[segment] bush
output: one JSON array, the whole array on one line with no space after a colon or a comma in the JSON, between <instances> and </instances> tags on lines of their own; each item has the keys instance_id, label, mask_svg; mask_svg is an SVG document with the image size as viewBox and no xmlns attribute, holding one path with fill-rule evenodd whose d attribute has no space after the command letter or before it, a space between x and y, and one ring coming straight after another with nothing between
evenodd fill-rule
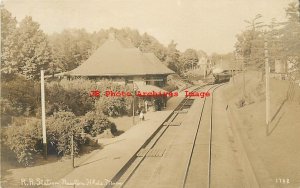
<instances>
[{"instance_id":1,"label":"bush","mask_svg":"<svg viewBox=\"0 0 300 188\"><path fill-rule=\"evenodd\" d=\"M120 98L118 97L102 97L97 100L95 104L95 110L98 112L102 112L106 115L110 116L110 117L123 115L126 114L127 114L129 105L128 104L127 99L126 101L125 97Z\"/></svg>"},{"instance_id":2,"label":"bush","mask_svg":"<svg viewBox=\"0 0 300 188\"><path fill-rule=\"evenodd\" d=\"M17 110L9 100L7 99L0 98L0 102L1 110L0 112L1 116L1 127L7 126L7 125L11 123L12 119L12 115L13 116L17 114Z\"/></svg>"},{"instance_id":3,"label":"bush","mask_svg":"<svg viewBox=\"0 0 300 188\"><path fill-rule=\"evenodd\" d=\"M60 110L71 111L77 116L81 116L92 110L96 109L96 111L101 112L107 115L112 116L117 116L125 114L129 111L130 106L131 102L131 97L109 97L103 96L103 93L108 90L117 91L130 91L130 87L116 84L106 80L102 80L101 82L97 82L89 80L81 79L68 80L64 79L59 82L52 82L47 84L46 99L48 101L47 106L47 111L48 115ZM98 98L93 98L89 96L89 92L93 90L99 90L102 95Z\"/></svg>"},{"instance_id":4,"label":"bush","mask_svg":"<svg viewBox=\"0 0 300 188\"><path fill-rule=\"evenodd\" d=\"M98 111L110 116L117 116L125 114L129 111L131 102L131 97L109 97L101 96L100 99L96 99L89 96L90 91L97 89L103 93L107 90L120 91L130 91L130 88L113 83L111 81L103 80L99 82L83 79L78 79L70 80L64 79L60 81L53 81L45 84L46 114L49 116L58 111L71 111L77 116L82 116L88 112L94 110L96 106ZM16 79L4 83L2 87L3 91L3 97L7 100L6 103L10 105L16 116L23 115L28 116L35 115L39 118L41 114L40 103L40 83L38 82L29 81L21 77L17 77ZM98 102L95 107L95 99Z\"/></svg>"},{"instance_id":5,"label":"bush","mask_svg":"<svg viewBox=\"0 0 300 188\"><path fill-rule=\"evenodd\" d=\"M46 95L47 105L47 114L50 115L54 113L55 112L64 110L65 111L71 111L76 115L78 116L83 115L94 108L94 100L90 97L89 96L89 90L81 86L92 85L92 82L87 80L80 80L80 82L75 80L73 81L62 80L61 82L52 82L48 84L47 85Z\"/></svg>"},{"instance_id":6,"label":"bush","mask_svg":"<svg viewBox=\"0 0 300 188\"><path fill-rule=\"evenodd\" d=\"M128 96L122 97L116 97L108 96L110 97L103 96L98 99L96 99L95 106L95 110L98 112L102 112L106 115L111 116L118 116L126 114L130 111L132 101L132 97L126 97ZM118 85L108 81L104 81L98 84L98 86L100 91L104 92L108 90L117 91L122 91L127 92L125 91L129 91L133 90L129 88L129 86Z\"/></svg>"},{"instance_id":7,"label":"bush","mask_svg":"<svg viewBox=\"0 0 300 188\"><path fill-rule=\"evenodd\" d=\"M40 104L40 86L38 82L30 81L25 79L25 78L18 76L16 76L13 80L7 81L2 82L1 86L2 92L2 97L7 100L10 101L12 107L15 108L14 115L24 115L28 116L30 115L34 115L36 109Z\"/></svg>"},{"instance_id":8,"label":"bush","mask_svg":"<svg viewBox=\"0 0 300 188\"><path fill-rule=\"evenodd\" d=\"M23 164L23 165L27 166L31 165L34 161L35 154L39 153L41 151L42 147L41 142L42 144L42 137L41 122L38 120L32 119L25 124L26 125L15 124L11 126L6 128L3 133L4 133L4 140L6 145L14 152L19 163Z\"/></svg>"},{"instance_id":9,"label":"bush","mask_svg":"<svg viewBox=\"0 0 300 188\"><path fill-rule=\"evenodd\" d=\"M83 129L79 121L74 114L75 113L63 111L58 111L60 112L55 112L52 116L47 119L47 138L49 143L56 149L58 155L59 154L67 155L71 153L71 136L74 135L74 154L78 154L79 150L79 146L84 143L84 139L81 136Z\"/></svg>"},{"instance_id":10,"label":"bush","mask_svg":"<svg viewBox=\"0 0 300 188\"><path fill-rule=\"evenodd\" d=\"M96 136L96 135L101 133L106 129L110 129L112 133L116 132L117 130L115 125L113 124L115 123L110 122L106 116L102 113L96 112L88 112L83 118L84 128L85 132L91 135L92 136Z\"/></svg>"}]
</instances>

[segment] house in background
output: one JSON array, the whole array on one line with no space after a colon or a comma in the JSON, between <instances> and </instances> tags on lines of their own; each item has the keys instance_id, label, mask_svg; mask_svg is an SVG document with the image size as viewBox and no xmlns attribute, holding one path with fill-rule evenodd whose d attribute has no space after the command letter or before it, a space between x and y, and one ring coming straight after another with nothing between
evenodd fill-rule
<instances>
[{"instance_id":1,"label":"house in background","mask_svg":"<svg viewBox=\"0 0 300 188\"><path fill-rule=\"evenodd\" d=\"M274 72L271 72L270 75L271 78L274 78L282 80L286 80L287 78L287 68L289 68L285 65L288 65L283 61L279 59L275 59L274 66Z\"/></svg>"}]
</instances>

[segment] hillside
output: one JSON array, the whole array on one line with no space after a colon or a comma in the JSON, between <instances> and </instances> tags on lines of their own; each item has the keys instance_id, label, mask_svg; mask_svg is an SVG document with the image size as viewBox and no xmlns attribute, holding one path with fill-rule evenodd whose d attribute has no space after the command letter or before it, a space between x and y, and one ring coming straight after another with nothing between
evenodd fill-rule
<instances>
[{"instance_id":1,"label":"hillside","mask_svg":"<svg viewBox=\"0 0 300 188\"><path fill-rule=\"evenodd\" d=\"M227 99L229 107L229 111L236 117L236 123L245 148L252 166L256 174L258 181L262 187L272 187L269 185L276 185L276 187L295 187L300 185L300 162L299 158L300 154L299 146L300 140L299 134L300 130L299 121L300 123L300 87L297 85L291 86L288 81L270 79L271 103L271 122L268 127L265 122L265 82L261 82L261 77L259 72L253 72L246 73L246 99L245 106L241 107L237 105L242 97L242 74L236 76L234 81L226 85L223 92Z\"/></svg>"}]
</instances>

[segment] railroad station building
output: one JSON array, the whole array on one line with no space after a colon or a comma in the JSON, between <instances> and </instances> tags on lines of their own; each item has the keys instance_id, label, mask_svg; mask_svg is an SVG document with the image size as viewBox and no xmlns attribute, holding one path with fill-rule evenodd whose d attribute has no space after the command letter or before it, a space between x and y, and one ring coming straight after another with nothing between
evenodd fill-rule
<instances>
[{"instance_id":1,"label":"railroad station building","mask_svg":"<svg viewBox=\"0 0 300 188\"><path fill-rule=\"evenodd\" d=\"M63 75L71 78L84 77L98 81L105 79L110 80L119 84L133 84L139 91L146 92L167 92L161 88L166 86L167 76L174 73L173 71L168 68L152 53L143 53L137 48L136 48L127 41L117 39L111 34L108 40L101 46L84 62L78 67L73 70L63 74ZM162 98L145 97L141 97L140 103L143 103L147 100L150 104L156 101L163 102L164 107L165 105L166 99Z\"/></svg>"},{"instance_id":2,"label":"railroad station building","mask_svg":"<svg viewBox=\"0 0 300 188\"><path fill-rule=\"evenodd\" d=\"M112 80L116 82L123 83L131 82L133 79L135 83L145 82L146 85L153 85L161 87L165 86L168 75L175 73L168 68L152 53L145 53L141 52L138 48L133 47L129 42L117 39L113 36L111 34L108 40L101 46L84 62L78 67L73 70L68 72L67 74L72 77L86 77L97 80L106 79Z\"/></svg>"}]
</instances>

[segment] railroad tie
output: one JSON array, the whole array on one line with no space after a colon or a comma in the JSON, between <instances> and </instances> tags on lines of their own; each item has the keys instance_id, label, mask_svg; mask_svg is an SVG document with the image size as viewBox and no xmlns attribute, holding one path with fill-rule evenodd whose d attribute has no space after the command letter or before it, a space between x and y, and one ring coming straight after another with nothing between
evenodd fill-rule
<instances>
[{"instance_id":1,"label":"railroad tie","mask_svg":"<svg viewBox=\"0 0 300 188\"><path fill-rule=\"evenodd\" d=\"M156 149L154 148L149 150L149 151L147 154L148 149L144 149L146 148L142 149L138 152L137 157L145 157L143 156L150 157L162 157L164 154L166 149Z\"/></svg>"},{"instance_id":2,"label":"railroad tie","mask_svg":"<svg viewBox=\"0 0 300 188\"><path fill-rule=\"evenodd\" d=\"M148 152L147 157L162 157L166 149L152 149Z\"/></svg>"}]
</instances>

